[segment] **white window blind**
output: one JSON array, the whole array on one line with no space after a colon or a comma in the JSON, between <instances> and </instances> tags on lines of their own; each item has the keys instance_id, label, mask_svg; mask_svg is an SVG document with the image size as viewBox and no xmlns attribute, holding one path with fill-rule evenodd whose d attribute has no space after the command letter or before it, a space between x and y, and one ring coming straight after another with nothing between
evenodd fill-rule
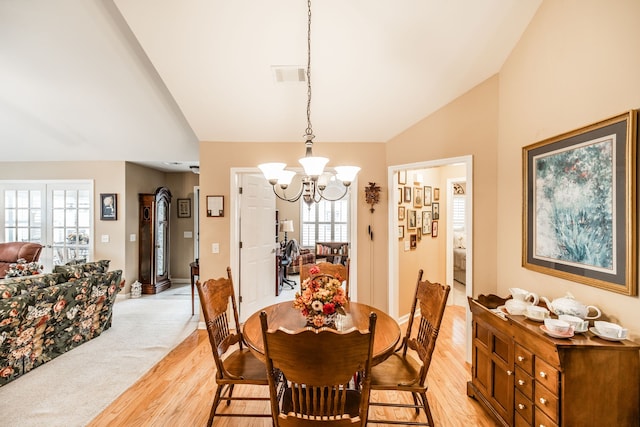
<instances>
[{"instance_id":1,"label":"white window blind","mask_svg":"<svg viewBox=\"0 0 640 427\"><path fill-rule=\"evenodd\" d=\"M318 203L314 203L309 208L301 199L301 216L302 220L301 235L301 245L304 247L314 247L316 242L343 242L348 241L349 205L349 196L334 202L323 200ZM335 185L340 184L332 182L328 185Z\"/></svg>"},{"instance_id":2,"label":"white window blind","mask_svg":"<svg viewBox=\"0 0 640 427\"><path fill-rule=\"evenodd\" d=\"M453 195L453 231L461 231L465 229L465 220L466 200L466 196L457 196Z\"/></svg>"}]
</instances>

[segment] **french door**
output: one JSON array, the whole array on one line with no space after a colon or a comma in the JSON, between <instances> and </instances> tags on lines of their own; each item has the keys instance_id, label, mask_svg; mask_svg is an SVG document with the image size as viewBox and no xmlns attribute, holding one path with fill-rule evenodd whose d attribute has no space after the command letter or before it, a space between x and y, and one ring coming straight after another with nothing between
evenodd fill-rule
<instances>
[{"instance_id":1,"label":"french door","mask_svg":"<svg viewBox=\"0 0 640 427\"><path fill-rule=\"evenodd\" d=\"M42 244L44 247L40 259L46 271L51 271L54 265L59 265L75 259L92 259L93 247L93 190L91 181L73 181L35 182L21 181L17 182L3 181L0 184L0 241L6 242L19 241L28 241Z\"/></svg>"}]
</instances>

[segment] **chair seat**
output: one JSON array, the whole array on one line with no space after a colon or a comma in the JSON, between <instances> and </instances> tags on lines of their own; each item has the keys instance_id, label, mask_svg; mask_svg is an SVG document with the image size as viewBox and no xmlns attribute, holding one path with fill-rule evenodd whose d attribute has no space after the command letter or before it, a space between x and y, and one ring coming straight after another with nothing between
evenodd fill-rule
<instances>
[{"instance_id":1,"label":"chair seat","mask_svg":"<svg viewBox=\"0 0 640 427\"><path fill-rule=\"evenodd\" d=\"M250 384L267 385L268 383L267 374L264 363L255 357L247 348L235 350L224 359L224 365L228 372L235 377L242 377L243 383ZM218 383L236 383L236 380L218 379Z\"/></svg>"},{"instance_id":2,"label":"chair seat","mask_svg":"<svg viewBox=\"0 0 640 427\"><path fill-rule=\"evenodd\" d=\"M379 390L389 389L390 390L397 390L405 387L413 391L426 390L426 386L422 386L416 382L420 375L421 363L408 354L405 358L401 353L393 353L390 357L383 362L373 367L371 371L371 388Z\"/></svg>"},{"instance_id":3,"label":"chair seat","mask_svg":"<svg viewBox=\"0 0 640 427\"><path fill-rule=\"evenodd\" d=\"M359 391L350 389L345 391L347 391L345 407L345 413L348 413L351 417L355 417L359 416L361 395ZM292 388L287 388L284 393L282 400L282 413L287 414L294 412L292 398ZM301 412L306 414L306 406L304 401L300 403L302 404ZM303 396L306 396L305 390L303 390ZM313 401L313 396L311 400Z\"/></svg>"}]
</instances>

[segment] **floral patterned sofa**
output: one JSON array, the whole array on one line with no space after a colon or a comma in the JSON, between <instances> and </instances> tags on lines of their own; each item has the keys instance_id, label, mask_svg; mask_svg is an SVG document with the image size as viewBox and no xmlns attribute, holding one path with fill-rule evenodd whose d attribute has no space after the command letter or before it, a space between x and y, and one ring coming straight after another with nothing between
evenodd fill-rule
<instances>
[{"instance_id":1,"label":"floral patterned sofa","mask_svg":"<svg viewBox=\"0 0 640 427\"><path fill-rule=\"evenodd\" d=\"M0 386L9 382L64 353L99 335L111 326L113 304L120 289L122 270L108 271L109 260L74 265L56 266L53 273L10 278L0 280Z\"/></svg>"}]
</instances>

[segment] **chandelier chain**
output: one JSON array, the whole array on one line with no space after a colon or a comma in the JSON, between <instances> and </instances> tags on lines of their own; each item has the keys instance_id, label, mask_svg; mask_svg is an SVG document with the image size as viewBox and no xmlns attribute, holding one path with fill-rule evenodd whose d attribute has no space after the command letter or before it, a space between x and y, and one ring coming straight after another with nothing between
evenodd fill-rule
<instances>
[{"instance_id":1,"label":"chandelier chain","mask_svg":"<svg viewBox=\"0 0 640 427\"><path fill-rule=\"evenodd\" d=\"M314 137L312 128L311 119L311 100L312 96L311 87L311 0L308 0L308 15L307 38L307 67L306 71L307 87L307 107L306 111L307 117L307 127L305 133L307 141L311 141Z\"/></svg>"}]
</instances>

